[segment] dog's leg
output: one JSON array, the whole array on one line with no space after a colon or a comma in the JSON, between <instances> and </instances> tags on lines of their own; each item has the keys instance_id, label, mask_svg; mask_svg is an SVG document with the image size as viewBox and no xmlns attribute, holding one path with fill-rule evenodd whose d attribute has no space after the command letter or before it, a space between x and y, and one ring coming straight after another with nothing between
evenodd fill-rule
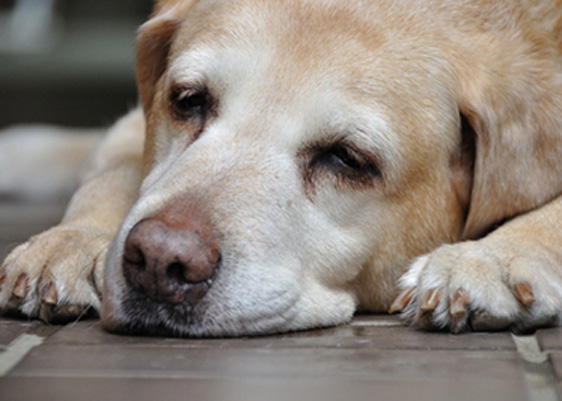
<instances>
[{"instance_id":1,"label":"dog's leg","mask_svg":"<svg viewBox=\"0 0 562 401\"><path fill-rule=\"evenodd\" d=\"M65 128L39 125L22 125L0 130L0 198L5 198L17 200L31 200L38 202L49 200L65 199L75 192L80 181L80 172L85 162L102 139L105 132L100 129Z\"/></svg>"},{"instance_id":2,"label":"dog's leg","mask_svg":"<svg viewBox=\"0 0 562 401\"><path fill-rule=\"evenodd\" d=\"M100 306L100 292L103 286L103 265L108 246L127 212L136 199L141 179L141 160L144 135L144 118L138 109L126 116L114 126L92 156L82 185L74 195L61 224L33 237L27 242L17 247L9 254L0 270L0 310L6 313L37 317L47 321L66 320L97 312Z\"/></svg>"},{"instance_id":3,"label":"dog's leg","mask_svg":"<svg viewBox=\"0 0 562 401\"><path fill-rule=\"evenodd\" d=\"M562 218L562 197L558 197L547 205L513 220L502 226L481 240L442 246L435 251L418 259L401 279L402 292L391 309L395 311L403 308L406 318L424 328L444 328L456 332L471 328L475 330L490 330L510 328L515 331L528 331L543 326L562 323L562 232L560 225Z\"/></svg>"}]
</instances>

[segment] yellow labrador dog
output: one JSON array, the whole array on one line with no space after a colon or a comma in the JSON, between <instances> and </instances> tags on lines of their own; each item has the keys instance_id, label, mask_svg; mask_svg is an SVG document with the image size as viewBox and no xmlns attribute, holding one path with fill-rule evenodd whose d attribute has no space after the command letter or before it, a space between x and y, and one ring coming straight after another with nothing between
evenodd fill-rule
<instances>
[{"instance_id":1,"label":"yellow labrador dog","mask_svg":"<svg viewBox=\"0 0 562 401\"><path fill-rule=\"evenodd\" d=\"M13 250L1 269L0 309L50 321L78 316L88 309L100 312L104 327L113 332L193 336L231 336L273 333L342 324L358 310L402 312L408 320L424 328L439 328L453 331L503 329L528 330L562 321L562 1L558 0L165 0L161 0L138 36L138 86L143 107L119 121L92 157L86 179L74 196L62 223Z\"/></svg>"}]
</instances>

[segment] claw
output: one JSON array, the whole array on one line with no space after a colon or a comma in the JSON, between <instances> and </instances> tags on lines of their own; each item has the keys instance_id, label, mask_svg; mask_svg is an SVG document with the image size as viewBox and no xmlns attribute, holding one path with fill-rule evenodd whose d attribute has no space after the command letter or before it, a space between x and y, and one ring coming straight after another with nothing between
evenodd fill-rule
<instances>
[{"instance_id":1,"label":"claw","mask_svg":"<svg viewBox=\"0 0 562 401\"><path fill-rule=\"evenodd\" d=\"M389 314L393 314L402 311L410 302L412 298L413 294L415 290L415 287L412 287L401 292L398 296L393 302L388 311Z\"/></svg>"},{"instance_id":2,"label":"claw","mask_svg":"<svg viewBox=\"0 0 562 401\"><path fill-rule=\"evenodd\" d=\"M22 299L26 296L28 289L29 280L28 276L24 273L22 273L18 278L14 286L13 291L13 295L18 298Z\"/></svg>"},{"instance_id":3,"label":"claw","mask_svg":"<svg viewBox=\"0 0 562 401\"><path fill-rule=\"evenodd\" d=\"M41 302L46 305L56 305L57 303L57 298L58 296L56 288L54 284L55 283L50 283L49 285L43 288L41 295Z\"/></svg>"},{"instance_id":4,"label":"claw","mask_svg":"<svg viewBox=\"0 0 562 401\"><path fill-rule=\"evenodd\" d=\"M451 316L457 320L459 320L466 315L468 306L470 301L468 292L461 288L455 294L451 302L450 308L450 312Z\"/></svg>"},{"instance_id":5,"label":"claw","mask_svg":"<svg viewBox=\"0 0 562 401\"><path fill-rule=\"evenodd\" d=\"M0 290L6 279L6 274L5 270L1 270L3 271L0 271Z\"/></svg>"},{"instance_id":6,"label":"claw","mask_svg":"<svg viewBox=\"0 0 562 401\"><path fill-rule=\"evenodd\" d=\"M514 291L517 298L523 305L529 305L535 302L534 294L530 284L526 283L519 283L514 286Z\"/></svg>"},{"instance_id":7,"label":"claw","mask_svg":"<svg viewBox=\"0 0 562 401\"><path fill-rule=\"evenodd\" d=\"M423 303L420 308L424 312L429 312L434 311L438 304L440 300L441 296L441 290L437 288L434 288L429 290Z\"/></svg>"}]
</instances>

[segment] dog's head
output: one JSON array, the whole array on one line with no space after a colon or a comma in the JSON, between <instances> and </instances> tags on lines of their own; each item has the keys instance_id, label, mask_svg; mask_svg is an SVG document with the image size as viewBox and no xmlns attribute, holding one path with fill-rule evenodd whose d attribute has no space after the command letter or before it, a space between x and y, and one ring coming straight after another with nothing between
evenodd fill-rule
<instances>
[{"instance_id":1,"label":"dog's head","mask_svg":"<svg viewBox=\"0 0 562 401\"><path fill-rule=\"evenodd\" d=\"M385 311L396 294L395 282L412 258L446 242L479 236L497 222L550 199L561 188L550 172L561 149L551 149L558 122L546 117L554 110L548 88L557 84L554 57L540 53L540 38L512 35L513 26L486 26L468 5L450 5L446 7L419 2L343 2L328 0L245 0L213 1L161 0L152 19L141 28L138 40L138 83L147 126L144 156L145 177L137 204L130 211L112 245L107 261L103 314L104 326L113 331L205 336L260 334L338 324L349 319L357 308ZM497 18L512 18L498 7Z\"/></svg>"}]
</instances>

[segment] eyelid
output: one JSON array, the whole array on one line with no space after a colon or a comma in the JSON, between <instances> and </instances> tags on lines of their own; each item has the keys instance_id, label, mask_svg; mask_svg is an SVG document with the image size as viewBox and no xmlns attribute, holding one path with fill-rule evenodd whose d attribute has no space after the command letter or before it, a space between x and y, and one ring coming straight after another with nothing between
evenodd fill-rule
<instances>
[{"instance_id":1,"label":"eyelid","mask_svg":"<svg viewBox=\"0 0 562 401\"><path fill-rule=\"evenodd\" d=\"M170 101L175 95L177 95L176 100L182 100L188 97L199 94L203 94L208 92L206 87L197 85L176 85L171 88L169 92L169 97Z\"/></svg>"},{"instance_id":2,"label":"eyelid","mask_svg":"<svg viewBox=\"0 0 562 401\"><path fill-rule=\"evenodd\" d=\"M363 158L364 160L364 156L363 152L359 151L354 144L349 143L345 141L334 145L339 147L344 150L347 154L348 155L354 158L358 161L362 161ZM362 160L357 160L360 159Z\"/></svg>"},{"instance_id":3,"label":"eyelid","mask_svg":"<svg viewBox=\"0 0 562 401\"><path fill-rule=\"evenodd\" d=\"M316 193L316 189L320 183L330 184L336 187L348 187L358 190L364 190L380 185L383 178L378 156L368 149L364 149L346 138L328 142L327 141L312 143L304 147L297 153L300 160L301 172L306 192L308 197L313 197ZM345 150L352 158L357 159L358 167L354 168L346 165L342 162L334 162L334 157L339 157L329 153L336 146L340 146L345 147Z\"/></svg>"},{"instance_id":4,"label":"eyelid","mask_svg":"<svg viewBox=\"0 0 562 401\"><path fill-rule=\"evenodd\" d=\"M338 146L342 146L346 153L358 166L354 168L351 165L350 168L359 173L363 173L366 175L381 176L380 164L378 158L363 149L359 149L356 145L348 142L343 142Z\"/></svg>"},{"instance_id":5,"label":"eyelid","mask_svg":"<svg viewBox=\"0 0 562 401\"><path fill-rule=\"evenodd\" d=\"M354 175L360 175L360 174L377 176L381 175L379 159L371 153L365 150L361 149L355 144L347 140L342 140L329 144L318 144L314 145L310 148L313 155L310 161L311 165L316 165L316 167L321 167L324 165L333 169L338 167L331 165L330 160L334 156L340 159L342 163L341 170L335 170L334 173L345 173L344 169L350 170L348 172ZM351 163L346 163L345 157L350 159ZM356 168L351 164L357 164Z\"/></svg>"},{"instance_id":6,"label":"eyelid","mask_svg":"<svg viewBox=\"0 0 562 401\"><path fill-rule=\"evenodd\" d=\"M344 139L342 143L343 143L353 156L361 159L361 161L375 166L379 171L382 176L382 168L384 164L381 155L377 149L372 148L372 146L361 145L355 142L348 139Z\"/></svg>"}]
</instances>

